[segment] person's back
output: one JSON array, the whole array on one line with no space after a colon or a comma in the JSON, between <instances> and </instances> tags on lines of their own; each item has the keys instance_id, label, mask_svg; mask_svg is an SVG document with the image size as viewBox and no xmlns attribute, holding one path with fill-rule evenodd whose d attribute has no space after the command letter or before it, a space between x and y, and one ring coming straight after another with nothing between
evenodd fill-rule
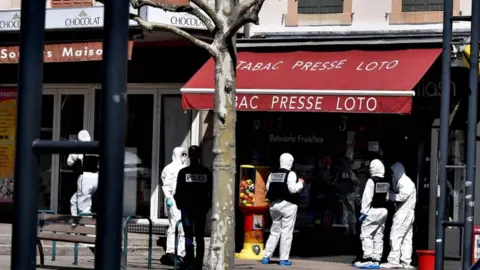
<instances>
[{"instance_id":1,"label":"person's back","mask_svg":"<svg viewBox=\"0 0 480 270\"><path fill-rule=\"evenodd\" d=\"M396 211L393 217L393 222L390 235L391 249L388 259L388 263L382 264L382 268L396 268L400 267L407 268L414 268L411 266L413 229L413 224L415 217L416 190L415 185L411 179L405 174L405 168L400 162L396 162L391 167L393 174L392 183L393 187L389 192L389 200L395 203L395 207Z\"/></svg>"},{"instance_id":2,"label":"person's back","mask_svg":"<svg viewBox=\"0 0 480 270\"><path fill-rule=\"evenodd\" d=\"M185 235L185 250L186 248L185 263L189 266L193 266L196 268L201 269L203 261L205 247L204 240L206 217L212 205L212 195L213 181L211 172L200 163L201 149L197 146L192 146L188 149L188 153L190 160L190 165L180 170L178 174L176 190L174 197L178 207L182 214L182 224ZM194 256L194 249L193 241L194 229L196 240L196 256Z\"/></svg>"},{"instance_id":3,"label":"person's back","mask_svg":"<svg viewBox=\"0 0 480 270\"><path fill-rule=\"evenodd\" d=\"M175 196L176 201L179 208L196 210L208 212L211 207L212 199L212 192L213 184L211 171L207 168L200 164L193 164L180 170L178 174L178 179L177 188Z\"/></svg>"},{"instance_id":4,"label":"person's back","mask_svg":"<svg viewBox=\"0 0 480 270\"><path fill-rule=\"evenodd\" d=\"M303 179L297 179L295 172L291 171L294 159L292 155L285 153L280 156L280 168L269 175L266 186L267 190L267 196L270 202L270 213L272 220L272 225L270 231L270 235L266 243L262 263L268 265L279 240L280 242L280 265L288 266L292 264L289 258L297 212L298 194L303 188Z\"/></svg>"},{"instance_id":5,"label":"person's back","mask_svg":"<svg viewBox=\"0 0 480 270\"><path fill-rule=\"evenodd\" d=\"M358 268L366 268L370 269L375 268L379 268L382 257L383 249L383 241L385 225L388 215L388 211L387 209L388 203L387 199L390 186L389 180L384 178L385 170L383 163L379 159L374 159L370 164L370 177L367 181L362 198L362 207L359 220L362 222L361 227L361 236L363 255L360 261L355 262L354 266Z\"/></svg>"}]
</instances>

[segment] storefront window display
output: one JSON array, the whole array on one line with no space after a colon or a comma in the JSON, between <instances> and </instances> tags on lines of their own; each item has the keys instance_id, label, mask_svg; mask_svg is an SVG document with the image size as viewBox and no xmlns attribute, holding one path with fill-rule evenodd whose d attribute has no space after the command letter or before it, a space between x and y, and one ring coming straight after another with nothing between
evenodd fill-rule
<instances>
[{"instance_id":1,"label":"storefront window display","mask_svg":"<svg viewBox=\"0 0 480 270\"><path fill-rule=\"evenodd\" d=\"M395 115L351 114L297 113L239 112L238 116L237 129L237 151L238 159L241 164L254 163L275 168L282 153L287 152L291 153L295 159L293 170L301 177L305 179L306 183L301 199L297 221L297 227L317 227L329 230L336 230L348 235L355 235L359 233L356 223L360 210L361 198L366 181L369 176L369 163L371 159L378 157L384 159L388 154L394 159L402 159L404 154L399 151L393 151L408 140L407 129L403 128L411 120L411 116Z\"/></svg>"}]
</instances>

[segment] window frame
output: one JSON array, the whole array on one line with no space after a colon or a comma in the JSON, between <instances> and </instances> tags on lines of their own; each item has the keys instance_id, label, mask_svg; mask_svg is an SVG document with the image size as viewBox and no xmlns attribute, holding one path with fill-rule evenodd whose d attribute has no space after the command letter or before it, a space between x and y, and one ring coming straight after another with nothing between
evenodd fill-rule
<instances>
[{"instance_id":1,"label":"window frame","mask_svg":"<svg viewBox=\"0 0 480 270\"><path fill-rule=\"evenodd\" d=\"M392 7L391 12L389 15L389 24L420 24L439 23L443 22L443 11L408 11L402 12L403 0L392 0ZM453 16L460 15L460 0L453 0Z\"/></svg>"},{"instance_id":2,"label":"window frame","mask_svg":"<svg viewBox=\"0 0 480 270\"><path fill-rule=\"evenodd\" d=\"M309 26L332 25L352 25L352 19L353 14L352 9L353 0L343 0L343 13L315 14L298 14L298 0L288 0L287 13L285 21L285 26Z\"/></svg>"}]
</instances>

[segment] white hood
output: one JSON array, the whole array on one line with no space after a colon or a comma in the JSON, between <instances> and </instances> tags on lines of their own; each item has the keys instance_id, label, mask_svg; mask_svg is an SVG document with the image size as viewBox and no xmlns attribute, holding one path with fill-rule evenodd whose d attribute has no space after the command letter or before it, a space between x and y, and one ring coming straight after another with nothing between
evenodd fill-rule
<instances>
[{"instance_id":1,"label":"white hood","mask_svg":"<svg viewBox=\"0 0 480 270\"><path fill-rule=\"evenodd\" d=\"M401 162L396 162L391 166L392 174L392 182L393 190L395 190L398 188L398 184L399 180L405 176L405 169Z\"/></svg>"},{"instance_id":2,"label":"white hood","mask_svg":"<svg viewBox=\"0 0 480 270\"><path fill-rule=\"evenodd\" d=\"M292 155L288 153L285 153L280 156L280 168L288 170L292 170L291 169L293 165L294 159Z\"/></svg>"},{"instance_id":3,"label":"white hood","mask_svg":"<svg viewBox=\"0 0 480 270\"><path fill-rule=\"evenodd\" d=\"M370 172L371 176L379 177L383 178L385 173L385 168L383 164L380 160L376 159L375 159L371 161L370 166Z\"/></svg>"},{"instance_id":4,"label":"white hood","mask_svg":"<svg viewBox=\"0 0 480 270\"><path fill-rule=\"evenodd\" d=\"M174 148L172 156L172 164L178 165L182 166L185 165L187 158L187 150L182 147L178 147Z\"/></svg>"},{"instance_id":5,"label":"white hood","mask_svg":"<svg viewBox=\"0 0 480 270\"><path fill-rule=\"evenodd\" d=\"M78 141L85 142L89 142L91 141L91 137L88 131L86 130L82 130L78 133L77 137Z\"/></svg>"}]
</instances>

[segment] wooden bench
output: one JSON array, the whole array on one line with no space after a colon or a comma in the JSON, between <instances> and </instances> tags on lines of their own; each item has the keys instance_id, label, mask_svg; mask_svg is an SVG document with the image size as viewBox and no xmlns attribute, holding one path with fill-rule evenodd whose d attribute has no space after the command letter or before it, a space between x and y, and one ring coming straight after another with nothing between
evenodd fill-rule
<instances>
[{"instance_id":1,"label":"wooden bench","mask_svg":"<svg viewBox=\"0 0 480 270\"><path fill-rule=\"evenodd\" d=\"M78 263L78 243L85 244L95 244L96 226L96 221L94 217L88 216L78 216L60 215L48 213L39 213L38 218L37 243L40 257L40 265L44 267L44 253L41 240L49 240L55 242L66 242L75 243L74 258L74 264ZM54 260L54 254L51 259Z\"/></svg>"},{"instance_id":2,"label":"wooden bench","mask_svg":"<svg viewBox=\"0 0 480 270\"><path fill-rule=\"evenodd\" d=\"M81 213L80 216L61 215L55 214L49 210L38 212L38 225L37 244L39 251L40 259L40 263L43 268L44 264L44 252L41 240L48 240L52 241L52 261L55 261L56 249L56 242L67 242L74 243L74 265L78 264L78 244L95 244L96 237L96 222L95 215ZM148 249L148 269L151 269L152 253L152 233L153 223L151 219L147 217L137 216L127 216L124 221L124 226L123 230L124 242L122 258L122 265L127 266L128 240L128 223L134 219L147 219L149 223L149 228L148 232L149 236Z\"/></svg>"}]
</instances>

